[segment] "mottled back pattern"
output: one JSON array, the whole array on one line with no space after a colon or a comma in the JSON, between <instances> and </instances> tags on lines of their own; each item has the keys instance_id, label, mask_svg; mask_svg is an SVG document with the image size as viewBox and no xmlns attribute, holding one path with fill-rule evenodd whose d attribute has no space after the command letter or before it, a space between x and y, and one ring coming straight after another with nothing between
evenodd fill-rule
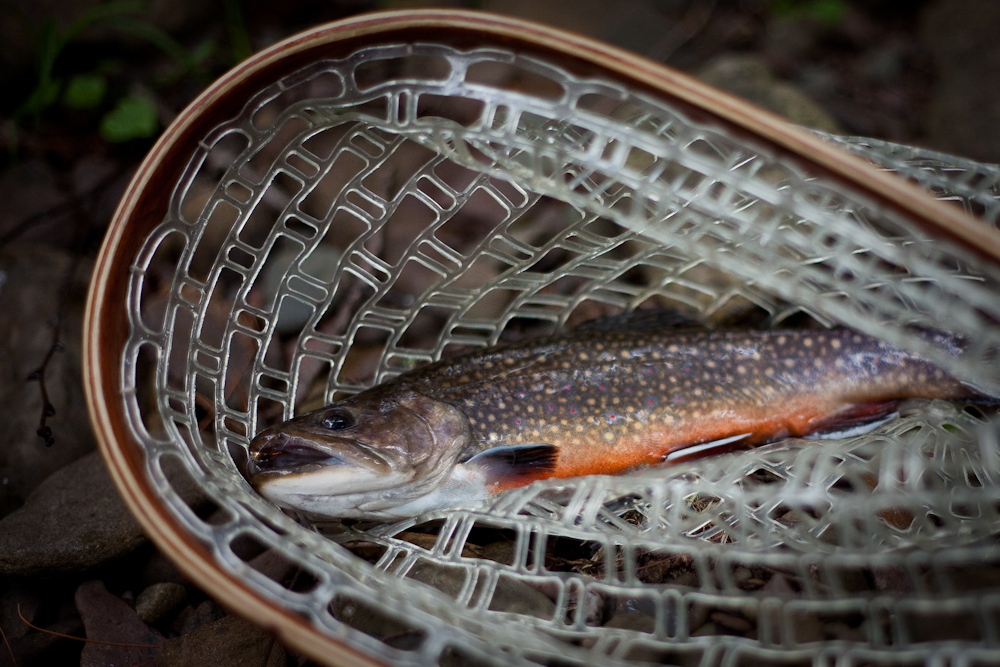
<instances>
[{"instance_id":1,"label":"mottled back pattern","mask_svg":"<svg viewBox=\"0 0 1000 667\"><path fill-rule=\"evenodd\" d=\"M461 356L406 373L380 389L388 392L411 389L456 406L468 416L476 441L470 455L495 446L547 443L560 446L557 476L616 472L640 465L661 462L668 453L695 444L748 433L741 444L758 444L787 435L797 436L835 428L858 417L885 414L879 406L900 398L960 398L973 393L931 363L874 338L847 330L707 332L703 331L610 331L598 330L546 338Z\"/></svg>"}]
</instances>

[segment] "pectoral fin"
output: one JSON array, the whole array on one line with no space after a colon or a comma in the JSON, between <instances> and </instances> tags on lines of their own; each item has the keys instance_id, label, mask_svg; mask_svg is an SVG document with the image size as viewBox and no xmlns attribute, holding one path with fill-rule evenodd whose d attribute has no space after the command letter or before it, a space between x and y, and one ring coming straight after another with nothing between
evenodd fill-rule
<instances>
[{"instance_id":1,"label":"pectoral fin","mask_svg":"<svg viewBox=\"0 0 1000 667\"><path fill-rule=\"evenodd\" d=\"M524 485L536 480L553 476L558 462L558 447L545 443L495 447L481 452L462 464L472 472L482 475L488 487L495 492Z\"/></svg>"}]
</instances>

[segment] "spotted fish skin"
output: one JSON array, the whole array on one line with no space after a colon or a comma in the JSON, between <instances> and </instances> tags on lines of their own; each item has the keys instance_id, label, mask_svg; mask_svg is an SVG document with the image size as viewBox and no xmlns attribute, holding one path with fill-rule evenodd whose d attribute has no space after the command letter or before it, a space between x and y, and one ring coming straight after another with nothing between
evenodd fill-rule
<instances>
[{"instance_id":1,"label":"spotted fish skin","mask_svg":"<svg viewBox=\"0 0 1000 667\"><path fill-rule=\"evenodd\" d=\"M837 430L890 414L899 400L910 398L976 400L983 397L925 359L852 330L716 331L638 328L630 330L593 329L481 350L416 369L367 391L258 434L251 446L251 480L261 493L282 504L325 515L392 518L477 499L542 478L619 473L659 463L695 445L732 439L737 446L753 446L778 439ZM943 335L936 343L958 347Z\"/></svg>"},{"instance_id":2,"label":"spotted fish skin","mask_svg":"<svg viewBox=\"0 0 1000 667\"><path fill-rule=\"evenodd\" d=\"M740 443L753 446L788 436L802 436L839 427L866 416L880 417L894 400L908 398L971 399L977 394L926 360L877 339L848 330L744 332L592 332L523 343L435 364L404 375L388 386L406 387L457 407L469 418L473 444L466 457L493 447L548 443L559 447L558 462L549 477L568 477L591 474L617 474L639 466L661 463L668 454L696 444L749 433Z\"/></svg>"}]
</instances>

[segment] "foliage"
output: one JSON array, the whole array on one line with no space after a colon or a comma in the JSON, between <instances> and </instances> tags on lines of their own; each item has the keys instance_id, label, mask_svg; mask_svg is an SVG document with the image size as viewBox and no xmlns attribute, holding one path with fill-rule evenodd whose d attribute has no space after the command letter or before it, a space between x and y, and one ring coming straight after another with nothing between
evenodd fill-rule
<instances>
[{"instance_id":1,"label":"foliage","mask_svg":"<svg viewBox=\"0 0 1000 667\"><path fill-rule=\"evenodd\" d=\"M112 61L100 62L72 75L60 76L58 65L65 60L65 53L87 30L100 29L115 35L150 45L170 58L171 66L159 83L164 84L193 75L203 79L204 64L218 48L210 39L194 49L188 49L166 32L144 19L149 4L125 0L115 0L88 10L65 28L60 28L55 18L45 19L35 38L34 85L13 111L14 128L29 121L37 123L44 113L57 106L99 114L98 127L102 138L112 143L155 136L159 128L157 106L148 90L121 90L122 86L113 85L124 63ZM238 0L227 0L226 8L233 51L244 57L249 54L249 41L246 37ZM158 83L144 81L143 87Z\"/></svg>"},{"instance_id":2,"label":"foliage","mask_svg":"<svg viewBox=\"0 0 1000 667\"><path fill-rule=\"evenodd\" d=\"M830 26L836 26L841 23L846 12L846 4L844 0L772 0L771 7L775 14L789 18L798 18L802 17L812 19Z\"/></svg>"}]
</instances>

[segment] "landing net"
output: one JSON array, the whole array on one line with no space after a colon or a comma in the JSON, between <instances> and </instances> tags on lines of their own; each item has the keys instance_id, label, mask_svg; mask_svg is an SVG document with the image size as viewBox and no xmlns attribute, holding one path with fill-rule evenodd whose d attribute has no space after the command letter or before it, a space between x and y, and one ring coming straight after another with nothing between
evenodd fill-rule
<instances>
[{"instance_id":1,"label":"landing net","mask_svg":"<svg viewBox=\"0 0 1000 667\"><path fill-rule=\"evenodd\" d=\"M317 62L257 93L240 114L214 128L193 150L185 178L173 185L169 212L136 256L131 269L128 340L120 380L133 431L163 501L224 568L334 639L390 665L769 664L803 665L985 664L1000 650L1000 433L987 414L947 403L915 402L869 435L830 441L795 440L619 478L597 477L539 483L504 494L488 507L437 512L393 525L318 523L288 516L255 494L240 474L249 440L259 429L458 351L555 331L595 317L648 307L677 309L711 326L849 326L927 355L977 387L1000 391L1000 269L950 241L931 237L908 218L756 141L612 81L582 78L540 60L497 49L464 50L429 43L369 48L346 59ZM875 140L828 138L996 224L1000 216L1000 169ZM919 331L949 331L969 341L961 358L951 358ZM188 507L176 490L187 478L209 496L210 509ZM260 565L262 551L287 563L295 578Z\"/></svg>"}]
</instances>

